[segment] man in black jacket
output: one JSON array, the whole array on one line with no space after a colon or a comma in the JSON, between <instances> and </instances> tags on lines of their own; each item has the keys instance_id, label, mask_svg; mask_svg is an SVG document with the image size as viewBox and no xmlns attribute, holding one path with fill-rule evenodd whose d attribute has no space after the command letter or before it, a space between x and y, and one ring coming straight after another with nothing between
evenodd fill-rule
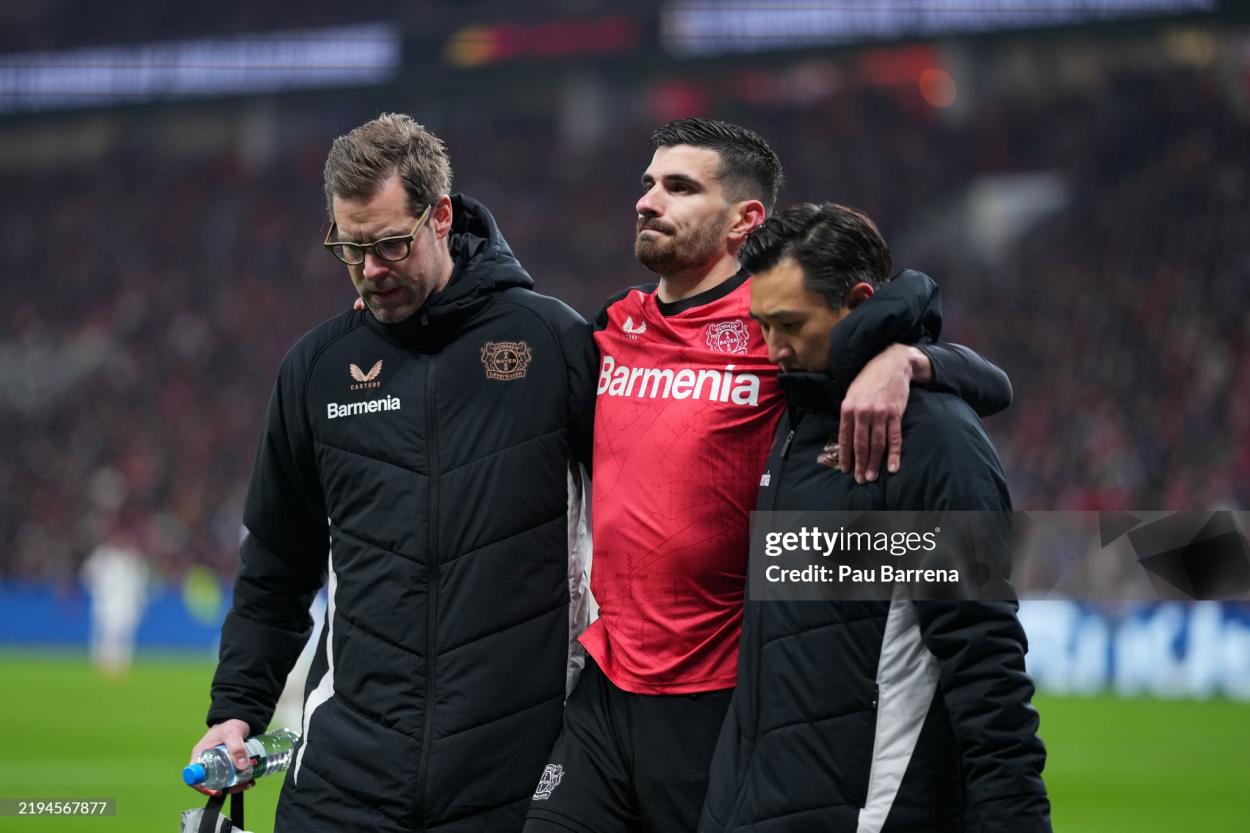
<instances>
[{"instance_id":1,"label":"man in black jacket","mask_svg":"<svg viewBox=\"0 0 1250 833\"><path fill-rule=\"evenodd\" d=\"M1045 756L1024 664L1026 644L1013 601L910 601L897 594L889 601L747 602L737 686L714 756L700 833L727 831L901 833L1050 831L1049 805L1041 775ZM772 360L781 365L788 404L761 482L757 510L1010 510L1010 501L1000 462L980 421L966 403L949 394L915 388L903 417L904 461L898 472L861 484L839 470L836 454L839 403L859 367L889 342L937 338L941 321L936 288L924 275L907 271L892 281L889 251L869 218L843 206L806 204L771 218L748 240L741 259L754 276L750 313L761 323Z\"/></svg>"},{"instance_id":2,"label":"man in black jacket","mask_svg":"<svg viewBox=\"0 0 1250 833\"><path fill-rule=\"evenodd\" d=\"M325 166L325 188L331 224L324 245L344 264L367 308L328 320L300 339L281 365L243 514L247 530L231 609L224 626L206 734L192 753L222 742L239 759L242 737L265 730L286 676L310 632L309 602L328 579L327 623L309 677L301 740L278 805L277 830L463 831L518 830L559 725L570 670L572 634L585 625L584 573L575 544L584 528L578 463L589 465L596 359L588 325L562 302L537 294L484 205L450 192L451 166L441 141L407 116L386 114L335 140Z\"/></svg>"}]
</instances>

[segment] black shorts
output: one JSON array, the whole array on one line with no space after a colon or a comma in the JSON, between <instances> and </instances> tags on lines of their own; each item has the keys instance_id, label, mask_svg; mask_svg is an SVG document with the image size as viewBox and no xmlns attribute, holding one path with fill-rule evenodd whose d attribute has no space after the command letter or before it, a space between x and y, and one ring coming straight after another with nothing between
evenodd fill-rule
<instances>
[{"instance_id":1,"label":"black shorts","mask_svg":"<svg viewBox=\"0 0 1250 833\"><path fill-rule=\"evenodd\" d=\"M590 658L566 706L562 728L530 806L524 833L694 833L706 793L710 761L732 694L732 689L685 695L648 695L625 692L612 684Z\"/></svg>"}]
</instances>

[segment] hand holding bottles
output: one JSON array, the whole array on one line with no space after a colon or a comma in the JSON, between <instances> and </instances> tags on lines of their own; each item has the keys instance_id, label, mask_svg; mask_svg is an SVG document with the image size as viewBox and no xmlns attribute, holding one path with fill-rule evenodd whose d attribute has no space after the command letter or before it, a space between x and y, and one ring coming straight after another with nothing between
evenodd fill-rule
<instances>
[{"instance_id":1,"label":"hand holding bottles","mask_svg":"<svg viewBox=\"0 0 1250 833\"><path fill-rule=\"evenodd\" d=\"M183 771L184 782L206 795L217 795L222 788L232 793L250 788L256 777L285 770L289 766L298 734L288 729L281 729L244 739L250 730L246 722L239 720L228 720L211 728L193 750L191 762Z\"/></svg>"}]
</instances>

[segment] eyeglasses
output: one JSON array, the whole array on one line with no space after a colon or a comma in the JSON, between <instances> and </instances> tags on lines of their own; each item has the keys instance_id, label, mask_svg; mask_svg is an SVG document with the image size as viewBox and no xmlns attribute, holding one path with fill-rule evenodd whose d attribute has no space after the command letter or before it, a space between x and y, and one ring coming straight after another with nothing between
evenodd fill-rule
<instances>
[{"instance_id":1,"label":"eyeglasses","mask_svg":"<svg viewBox=\"0 0 1250 833\"><path fill-rule=\"evenodd\" d=\"M430 216L432 205L427 206L409 234L382 238L371 243L359 243L331 241L337 229L333 221L323 244L338 260L347 265L359 265L365 262L366 251L371 251L378 259L388 262L396 262L404 260L409 256L415 235Z\"/></svg>"}]
</instances>

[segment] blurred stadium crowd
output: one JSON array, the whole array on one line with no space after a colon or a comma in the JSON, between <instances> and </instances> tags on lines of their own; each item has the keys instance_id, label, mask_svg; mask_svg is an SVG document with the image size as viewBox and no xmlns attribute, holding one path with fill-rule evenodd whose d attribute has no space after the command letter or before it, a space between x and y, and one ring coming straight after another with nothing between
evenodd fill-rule
<instances>
[{"instance_id":1,"label":"blurred stadium crowd","mask_svg":"<svg viewBox=\"0 0 1250 833\"><path fill-rule=\"evenodd\" d=\"M1026 86L982 87L973 103L935 109L911 87L859 83L837 62L740 70L731 78L636 82L644 106L616 108L604 129L587 131L542 95L424 111L421 99L395 100L383 106L415 113L448 141L458 189L485 201L541 290L565 299L588 316L616 289L652 280L632 259L633 206L656 122L694 110L750 125L771 140L787 165L782 203L829 199L860 207L876 218L894 247L896 264L930 272L944 288L948 338L971 345L1009 371L1016 389L1013 408L990 421L1019 509L1190 509L1250 506L1250 234L1250 127L1245 92L1233 97L1217 65L1151 61L1090 61L1083 74ZM348 276L319 245L326 229L320 169L330 138L377 113L306 102L304 118L317 128L264 153L241 141L227 150L159 142L120 114L118 130L137 136L85 164L0 173L0 235L8 278L0 284L0 495L0 577L68 581L114 516L138 533L158 572L175 578L193 563L233 571L242 499L269 390L282 355L300 334L353 302Z\"/></svg>"}]
</instances>

